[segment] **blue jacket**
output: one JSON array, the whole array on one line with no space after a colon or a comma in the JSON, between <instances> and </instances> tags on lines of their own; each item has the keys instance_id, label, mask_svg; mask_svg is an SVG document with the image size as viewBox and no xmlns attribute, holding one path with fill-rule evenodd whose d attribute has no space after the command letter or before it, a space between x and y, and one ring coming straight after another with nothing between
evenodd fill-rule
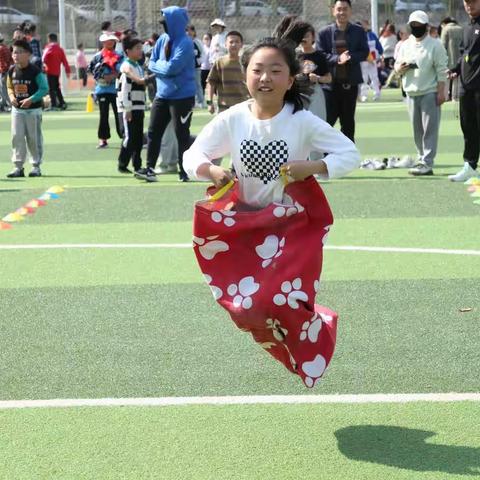
<instances>
[{"instance_id":1,"label":"blue jacket","mask_svg":"<svg viewBox=\"0 0 480 480\"><path fill-rule=\"evenodd\" d=\"M163 9L162 12L166 21L168 33L162 34L155 44L148 67L150 71L156 74L156 80L157 90L156 97L166 99L181 99L195 96L196 91L195 76L195 59L193 41L186 33L186 28L189 21L186 9L174 6ZM168 60L165 55L165 47L170 41L170 54Z\"/></svg>"},{"instance_id":2,"label":"blue jacket","mask_svg":"<svg viewBox=\"0 0 480 480\"><path fill-rule=\"evenodd\" d=\"M349 78L349 84L356 85L363 83L363 79L360 64L360 62L365 61L369 53L369 47L367 41L367 34L361 26L349 23L346 30L346 36L347 46L351 59L348 64L349 68L348 72ZM325 27L319 32L318 37L317 48L325 54L335 82L335 71L339 56L336 51L334 38L338 26L334 23Z\"/></svg>"}]
</instances>

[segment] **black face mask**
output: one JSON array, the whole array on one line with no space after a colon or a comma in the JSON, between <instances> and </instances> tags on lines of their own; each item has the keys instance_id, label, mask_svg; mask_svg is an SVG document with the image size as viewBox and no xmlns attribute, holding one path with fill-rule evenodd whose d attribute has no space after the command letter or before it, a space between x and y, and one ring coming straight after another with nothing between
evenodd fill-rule
<instances>
[{"instance_id":1,"label":"black face mask","mask_svg":"<svg viewBox=\"0 0 480 480\"><path fill-rule=\"evenodd\" d=\"M427 25L422 25L420 26L410 26L411 32L414 37L419 38L423 37L426 33L427 29Z\"/></svg>"},{"instance_id":2,"label":"black face mask","mask_svg":"<svg viewBox=\"0 0 480 480\"><path fill-rule=\"evenodd\" d=\"M167 23L165 18L161 18L163 19L159 22L160 24L163 28L164 32L168 34L168 32Z\"/></svg>"}]
</instances>

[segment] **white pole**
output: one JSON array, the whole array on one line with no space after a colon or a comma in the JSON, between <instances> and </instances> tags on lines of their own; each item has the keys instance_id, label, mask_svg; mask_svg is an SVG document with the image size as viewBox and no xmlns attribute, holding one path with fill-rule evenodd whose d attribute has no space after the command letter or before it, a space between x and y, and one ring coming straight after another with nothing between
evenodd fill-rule
<instances>
[{"instance_id":1,"label":"white pole","mask_svg":"<svg viewBox=\"0 0 480 480\"><path fill-rule=\"evenodd\" d=\"M58 0L59 18L59 43L62 48L66 50L66 37L65 14L65 0ZM67 89L67 81L64 69L62 70L61 77L61 82L65 93Z\"/></svg>"},{"instance_id":2,"label":"white pole","mask_svg":"<svg viewBox=\"0 0 480 480\"><path fill-rule=\"evenodd\" d=\"M371 28L374 33L378 34L378 0L371 0Z\"/></svg>"}]
</instances>

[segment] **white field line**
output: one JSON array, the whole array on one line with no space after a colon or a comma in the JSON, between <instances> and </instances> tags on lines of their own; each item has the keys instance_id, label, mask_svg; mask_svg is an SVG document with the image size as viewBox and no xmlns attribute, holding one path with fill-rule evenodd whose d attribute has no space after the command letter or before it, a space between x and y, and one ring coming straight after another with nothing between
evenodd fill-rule
<instances>
[{"instance_id":1,"label":"white field line","mask_svg":"<svg viewBox=\"0 0 480 480\"><path fill-rule=\"evenodd\" d=\"M192 248L192 243L133 243L125 244L84 243L80 244L0 244L0 250L34 250L81 249L183 249ZM327 250L366 252L391 253L424 254L457 255L469 256L480 256L480 250L458 249L424 248L392 247L356 246L339 246L327 245L323 248Z\"/></svg>"},{"instance_id":2,"label":"white field line","mask_svg":"<svg viewBox=\"0 0 480 480\"><path fill-rule=\"evenodd\" d=\"M393 403L436 402L460 402L471 401L476 402L480 401L480 393L414 393L410 394L368 394L308 395L226 396L182 397L136 398L109 398L87 399L61 399L39 400L16 400L0 401L0 410L31 408L68 408L91 407L158 407L204 405L219 405L300 404L352 404Z\"/></svg>"}]
</instances>

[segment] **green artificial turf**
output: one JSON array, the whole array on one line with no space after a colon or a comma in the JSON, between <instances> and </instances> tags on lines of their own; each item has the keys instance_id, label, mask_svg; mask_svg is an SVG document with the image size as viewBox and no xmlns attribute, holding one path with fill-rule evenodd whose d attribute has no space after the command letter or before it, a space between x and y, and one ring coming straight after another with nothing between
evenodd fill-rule
<instances>
[{"instance_id":1,"label":"green artificial turf","mask_svg":"<svg viewBox=\"0 0 480 480\"><path fill-rule=\"evenodd\" d=\"M84 114L85 98L70 99L68 112L44 114L45 161L43 178L11 180L2 175L10 169L10 116L0 114L0 216L10 213L54 185L66 186L66 191L20 223L0 233L0 400L116 397L291 394L480 392L478 369L480 256L326 250L319 302L340 312L336 354L321 384L311 391L232 324L226 312L216 305L200 273L191 248L95 249L1 249L2 245L103 243L116 244L190 244L194 201L203 197L206 183L179 184L176 175L161 176L158 183L149 185L115 171L120 141L114 137L108 150L95 150L98 113ZM198 406L155 408L96 408L0 410L0 479L73 479L304 480L446 480L480 477L479 402L443 404L423 402L419 404ZM444 106L434 177L410 178L405 170L357 170L346 178L322 184L336 219L327 245L479 250L480 206L474 205L464 185L451 184L445 177L461 166L462 140L455 105ZM357 105L357 144L364 158L414 154L411 127L398 91L385 91L382 102ZM211 115L195 110L191 131L198 133Z\"/></svg>"},{"instance_id":2,"label":"green artificial turf","mask_svg":"<svg viewBox=\"0 0 480 480\"><path fill-rule=\"evenodd\" d=\"M207 480L218 479L241 480L296 480L300 478L307 480L351 479L434 480L480 478L480 444L478 434L478 406L474 403L446 404L421 404L412 405L323 405L203 406L152 408L91 408L0 412L0 432L4 438L0 463L5 477L20 480L43 479L104 479Z\"/></svg>"}]
</instances>

